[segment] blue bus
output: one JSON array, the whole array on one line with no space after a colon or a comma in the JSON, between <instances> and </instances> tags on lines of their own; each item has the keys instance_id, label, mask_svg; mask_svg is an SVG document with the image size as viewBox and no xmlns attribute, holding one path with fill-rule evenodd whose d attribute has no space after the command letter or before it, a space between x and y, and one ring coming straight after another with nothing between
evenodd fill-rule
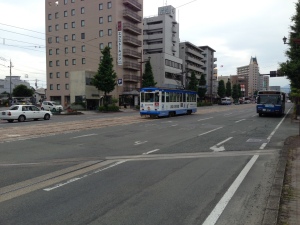
<instances>
[{"instance_id":1,"label":"blue bus","mask_svg":"<svg viewBox=\"0 0 300 225\"><path fill-rule=\"evenodd\" d=\"M284 92L276 91L259 91L257 95L257 107L256 105L257 112L259 116L266 115L277 115L281 116L284 114L285 110L285 105L286 95Z\"/></svg>"},{"instance_id":2,"label":"blue bus","mask_svg":"<svg viewBox=\"0 0 300 225\"><path fill-rule=\"evenodd\" d=\"M173 116L183 114L191 114L197 112L197 92L193 91L176 89L161 88L155 87L149 87L145 88L142 88L140 92L140 115L148 115L152 118L167 116Z\"/></svg>"}]
</instances>

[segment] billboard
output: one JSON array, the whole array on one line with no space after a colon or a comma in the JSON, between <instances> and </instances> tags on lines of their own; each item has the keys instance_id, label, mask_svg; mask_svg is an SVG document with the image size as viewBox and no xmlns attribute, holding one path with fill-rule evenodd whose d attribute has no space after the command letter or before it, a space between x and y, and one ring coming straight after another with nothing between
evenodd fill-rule
<instances>
[{"instance_id":1,"label":"billboard","mask_svg":"<svg viewBox=\"0 0 300 225\"><path fill-rule=\"evenodd\" d=\"M118 21L118 29L117 36L118 34L117 41L117 46L118 44L117 49L118 53L117 60L118 65L123 65L123 46L122 29L122 21Z\"/></svg>"}]
</instances>

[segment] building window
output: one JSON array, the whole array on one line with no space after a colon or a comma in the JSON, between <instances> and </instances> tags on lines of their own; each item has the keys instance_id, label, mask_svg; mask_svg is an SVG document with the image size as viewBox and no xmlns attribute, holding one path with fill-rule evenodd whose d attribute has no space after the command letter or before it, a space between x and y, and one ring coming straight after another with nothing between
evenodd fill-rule
<instances>
[{"instance_id":1,"label":"building window","mask_svg":"<svg viewBox=\"0 0 300 225\"><path fill-rule=\"evenodd\" d=\"M99 24L103 24L103 17L99 17Z\"/></svg>"},{"instance_id":2,"label":"building window","mask_svg":"<svg viewBox=\"0 0 300 225\"><path fill-rule=\"evenodd\" d=\"M60 64L59 60L56 60L56 66L60 66Z\"/></svg>"},{"instance_id":3,"label":"building window","mask_svg":"<svg viewBox=\"0 0 300 225\"><path fill-rule=\"evenodd\" d=\"M72 59L72 65L76 65L76 59Z\"/></svg>"},{"instance_id":4,"label":"building window","mask_svg":"<svg viewBox=\"0 0 300 225\"><path fill-rule=\"evenodd\" d=\"M75 14L75 9L72 9L71 11L71 15L74 16Z\"/></svg>"},{"instance_id":5,"label":"building window","mask_svg":"<svg viewBox=\"0 0 300 225\"><path fill-rule=\"evenodd\" d=\"M81 47L81 51L84 52L85 52L85 45L82 45Z\"/></svg>"},{"instance_id":6,"label":"building window","mask_svg":"<svg viewBox=\"0 0 300 225\"><path fill-rule=\"evenodd\" d=\"M76 53L76 47L74 45L72 48L72 53Z\"/></svg>"},{"instance_id":7,"label":"building window","mask_svg":"<svg viewBox=\"0 0 300 225\"><path fill-rule=\"evenodd\" d=\"M49 89L52 90L53 90L53 84L50 84Z\"/></svg>"},{"instance_id":8,"label":"building window","mask_svg":"<svg viewBox=\"0 0 300 225\"><path fill-rule=\"evenodd\" d=\"M112 36L112 29L108 29L108 36Z\"/></svg>"},{"instance_id":9,"label":"building window","mask_svg":"<svg viewBox=\"0 0 300 225\"><path fill-rule=\"evenodd\" d=\"M57 48L56 51L56 55L59 55L59 48Z\"/></svg>"},{"instance_id":10,"label":"building window","mask_svg":"<svg viewBox=\"0 0 300 225\"><path fill-rule=\"evenodd\" d=\"M52 37L49 37L48 39L48 43L52 43Z\"/></svg>"},{"instance_id":11,"label":"building window","mask_svg":"<svg viewBox=\"0 0 300 225\"><path fill-rule=\"evenodd\" d=\"M60 90L60 84L57 84L57 90Z\"/></svg>"},{"instance_id":12,"label":"building window","mask_svg":"<svg viewBox=\"0 0 300 225\"><path fill-rule=\"evenodd\" d=\"M64 5L66 5L68 1L69 0L64 0Z\"/></svg>"},{"instance_id":13,"label":"building window","mask_svg":"<svg viewBox=\"0 0 300 225\"><path fill-rule=\"evenodd\" d=\"M59 18L59 15L57 11L55 14L55 17L56 19Z\"/></svg>"},{"instance_id":14,"label":"building window","mask_svg":"<svg viewBox=\"0 0 300 225\"><path fill-rule=\"evenodd\" d=\"M99 46L100 50L104 49L104 44L102 43L101 42Z\"/></svg>"},{"instance_id":15,"label":"building window","mask_svg":"<svg viewBox=\"0 0 300 225\"><path fill-rule=\"evenodd\" d=\"M69 90L69 84L65 84L65 89L68 90Z\"/></svg>"},{"instance_id":16,"label":"building window","mask_svg":"<svg viewBox=\"0 0 300 225\"><path fill-rule=\"evenodd\" d=\"M81 20L81 27L84 27L85 25L85 20Z\"/></svg>"},{"instance_id":17,"label":"building window","mask_svg":"<svg viewBox=\"0 0 300 225\"><path fill-rule=\"evenodd\" d=\"M49 49L49 55L52 55L52 51L53 53L52 49Z\"/></svg>"},{"instance_id":18,"label":"building window","mask_svg":"<svg viewBox=\"0 0 300 225\"><path fill-rule=\"evenodd\" d=\"M56 43L59 43L59 37L56 37Z\"/></svg>"},{"instance_id":19,"label":"building window","mask_svg":"<svg viewBox=\"0 0 300 225\"><path fill-rule=\"evenodd\" d=\"M69 53L68 52L68 47L65 47L65 54Z\"/></svg>"},{"instance_id":20,"label":"building window","mask_svg":"<svg viewBox=\"0 0 300 225\"><path fill-rule=\"evenodd\" d=\"M60 78L60 72L57 72L56 75L57 78Z\"/></svg>"},{"instance_id":21,"label":"building window","mask_svg":"<svg viewBox=\"0 0 300 225\"><path fill-rule=\"evenodd\" d=\"M75 28L75 22L72 22L72 28Z\"/></svg>"},{"instance_id":22,"label":"building window","mask_svg":"<svg viewBox=\"0 0 300 225\"><path fill-rule=\"evenodd\" d=\"M68 16L68 12L66 11L64 11L64 17L67 17Z\"/></svg>"},{"instance_id":23,"label":"building window","mask_svg":"<svg viewBox=\"0 0 300 225\"><path fill-rule=\"evenodd\" d=\"M66 66L70 65L68 63L68 59L66 59L65 62L65 66Z\"/></svg>"},{"instance_id":24,"label":"building window","mask_svg":"<svg viewBox=\"0 0 300 225\"><path fill-rule=\"evenodd\" d=\"M68 35L64 35L64 41L68 41Z\"/></svg>"},{"instance_id":25,"label":"building window","mask_svg":"<svg viewBox=\"0 0 300 225\"><path fill-rule=\"evenodd\" d=\"M103 10L103 3L100 3L99 6L99 10Z\"/></svg>"},{"instance_id":26,"label":"building window","mask_svg":"<svg viewBox=\"0 0 300 225\"><path fill-rule=\"evenodd\" d=\"M52 67L53 66L53 62L51 61L49 61L49 67Z\"/></svg>"},{"instance_id":27,"label":"building window","mask_svg":"<svg viewBox=\"0 0 300 225\"><path fill-rule=\"evenodd\" d=\"M110 2L107 3L107 7L109 10L112 6L112 3Z\"/></svg>"},{"instance_id":28,"label":"building window","mask_svg":"<svg viewBox=\"0 0 300 225\"><path fill-rule=\"evenodd\" d=\"M112 16L110 14L108 17L108 22L112 22Z\"/></svg>"},{"instance_id":29,"label":"building window","mask_svg":"<svg viewBox=\"0 0 300 225\"><path fill-rule=\"evenodd\" d=\"M75 3L75 0L71 0L72 3Z\"/></svg>"},{"instance_id":30,"label":"building window","mask_svg":"<svg viewBox=\"0 0 300 225\"><path fill-rule=\"evenodd\" d=\"M75 40L76 38L75 34L72 34L72 40Z\"/></svg>"},{"instance_id":31,"label":"building window","mask_svg":"<svg viewBox=\"0 0 300 225\"><path fill-rule=\"evenodd\" d=\"M69 72L65 72L65 78L69 78Z\"/></svg>"},{"instance_id":32,"label":"building window","mask_svg":"<svg viewBox=\"0 0 300 225\"><path fill-rule=\"evenodd\" d=\"M99 37L103 37L103 30L100 30L99 33Z\"/></svg>"},{"instance_id":33,"label":"building window","mask_svg":"<svg viewBox=\"0 0 300 225\"><path fill-rule=\"evenodd\" d=\"M112 42L109 42L108 45L108 47L112 48Z\"/></svg>"},{"instance_id":34,"label":"building window","mask_svg":"<svg viewBox=\"0 0 300 225\"><path fill-rule=\"evenodd\" d=\"M64 29L68 29L68 23L64 23Z\"/></svg>"},{"instance_id":35,"label":"building window","mask_svg":"<svg viewBox=\"0 0 300 225\"><path fill-rule=\"evenodd\" d=\"M48 14L48 20L52 20L52 14Z\"/></svg>"},{"instance_id":36,"label":"building window","mask_svg":"<svg viewBox=\"0 0 300 225\"><path fill-rule=\"evenodd\" d=\"M86 64L86 59L84 58L82 58L82 64Z\"/></svg>"},{"instance_id":37,"label":"building window","mask_svg":"<svg viewBox=\"0 0 300 225\"><path fill-rule=\"evenodd\" d=\"M81 14L84 14L85 12L85 8L83 7L81 7Z\"/></svg>"},{"instance_id":38,"label":"building window","mask_svg":"<svg viewBox=\"0 0 300 225\"><path fill-rule=\"evenodd\" d=\"M48 26L48 32L52 32L52 26Z\"/></svg>"},{"instance_id":39,"label":"building window","mask_svg":"<svg viewBox=\"0 0 300 225\"><path fill-rule=\"evenodd\" d=\"M54 78L53 77L53 73L50 73L49 76L50 79Z\"/></svg>"},{"instance_id":40,"label":"building window","mask_svg":"<svg viewBox=\"0 0 300 225\"><path fill-rule=\"evenodd\" d=\"M55 30L58 31L59 29L59 25L57 23L55 26Z\"/></svg>"},{"instance_id":41,"label":"building window","mask_svg":"<svg viewBox=\"0 0 300 225\"><path fill-rule=\"evenodd\" d=\"M81 39L85 39L85 33L81 33Z\"/></svg>"}]
</instances>

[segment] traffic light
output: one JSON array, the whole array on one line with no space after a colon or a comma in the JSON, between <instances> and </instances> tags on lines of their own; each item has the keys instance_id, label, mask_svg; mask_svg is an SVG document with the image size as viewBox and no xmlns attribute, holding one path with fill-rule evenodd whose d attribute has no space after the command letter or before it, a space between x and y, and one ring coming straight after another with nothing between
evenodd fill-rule
<instances>
[{"instance_id":1,"label":"traffic light","mask_svg":"<svg viewBox=\"0 0 300 225\"><path fill-rule=\"evenodd\" d=\"M277 75L277 71L270 71L270 77L276 77Z\"/></svg>"}]
</instances>

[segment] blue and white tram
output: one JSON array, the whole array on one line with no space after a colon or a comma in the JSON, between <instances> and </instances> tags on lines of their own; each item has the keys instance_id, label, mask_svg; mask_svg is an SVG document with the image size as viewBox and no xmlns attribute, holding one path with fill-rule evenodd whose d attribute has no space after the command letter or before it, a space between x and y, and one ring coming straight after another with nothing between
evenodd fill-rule
<instances>
[{"instance_id":1,"label":"blue and white tram","mask_svg":"<svg viewBox=\"0 0 300 225\"><path fill-rule=\"evenodd\" d=\"M161 88L153 87L148 87L146 88L142 88L140 94L140 115L150 115L150 117L174 116L181 114L189 114L197 112L197 92L193 91L176 89Z\"/></svg>"}]
</instances>

